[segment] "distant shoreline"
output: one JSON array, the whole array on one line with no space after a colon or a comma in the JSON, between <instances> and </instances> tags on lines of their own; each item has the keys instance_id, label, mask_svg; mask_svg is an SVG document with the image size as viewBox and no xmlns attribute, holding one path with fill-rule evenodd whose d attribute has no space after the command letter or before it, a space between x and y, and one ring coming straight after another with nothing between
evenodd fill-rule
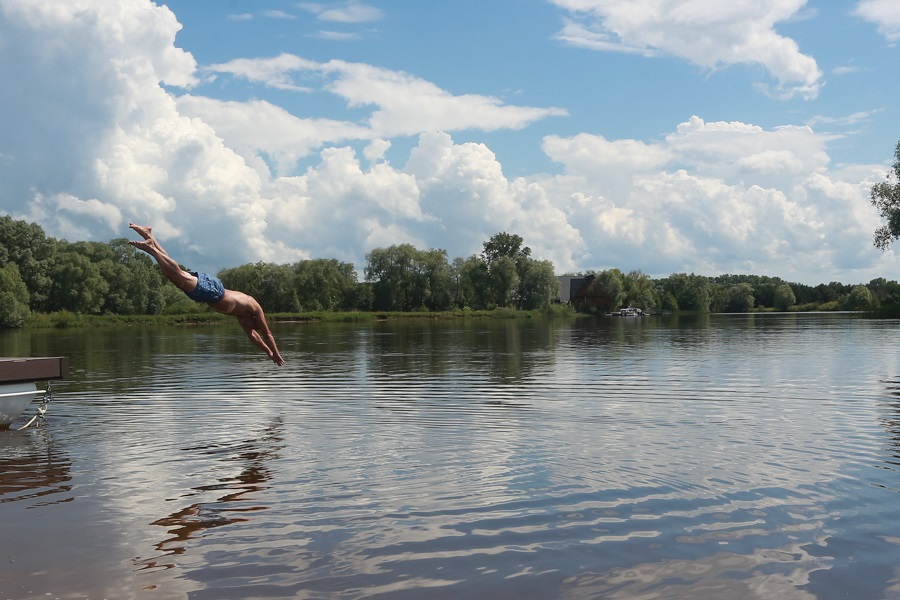
<instances>
[{"instance_id":1,"label":"distant shoreline","mask_svg":"<svg viewBox=\"0 0 900 600\"><path fill-rule=\"evenodd\" d=\"M347 312L319 311L266 314L270 323L280 324L351 323L371 323L389 321L421 320L566 318L606 318L606 315L578 313L569 307L557 305L548 310L533 310L529 311L505 308L491 310L415 311L404 312L394 311L351 311ZM24 324L23 329L86 327L114 327L144 325L168 326L177 325L212 325L232 322L232 317L204 309L195 312L157 315L83 315L64 311L52 313L31 313ZM774 308L737 313L698 313L694 311L666 311L662 313L648 312L647 316L671 315L722 314L746 315L775 313ZM900 305L887 305L874 310L859 312L877 318L900 318ZM785 312L799 314L817 312L843 312L807 306L800 310L790 310Z\"/></svg>"},{"instance_id":2,"label":"distant shoreline","mask_svg":"<svg viewBox=\"0 0 900 600\"><path fill-rule=\"evenodd\" d=\"M559 309L525 311L505 308L490 310L461 310L432 312L422 311L402 312L380 311L357 311L347 312L315 311L295 313L267 313L267 320L271 323L360 323L386 321L419 320L486 319L524 319L554 317L587 317L571 310ZM197 312L167 315L83 315L67 312L45 313L33 313L26 319L23 329L44 328L95 327L146 325L199 325L229 323L234 322L232 317L204 309Z\"/></svg>"}]
</instances>

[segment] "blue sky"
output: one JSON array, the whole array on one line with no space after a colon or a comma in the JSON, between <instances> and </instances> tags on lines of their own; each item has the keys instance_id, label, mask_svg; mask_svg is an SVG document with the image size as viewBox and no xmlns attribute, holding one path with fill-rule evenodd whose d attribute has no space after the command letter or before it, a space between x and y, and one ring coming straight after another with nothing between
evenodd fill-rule
<instances>
[{"instance_id":1,"label":"blue sky","mask_svg":"<svg viewBox=\"0 0 900 600\"><path fill-rule=\"evenodd\" d=\"M450 259L476 254L491 234L504 230L522 235L536 258L551 260L560 274L613 267L663 276L676 272L762 274L808 283L900 278L900 265L893 251L881 254L870 242L879 217L868 204L868 188L885 177L900 131L896 102L900 4L891 0L836 2L789 0L484 0L362 2L74 0L0 0L0 75L12 87L0 99L4 135L0 136L0 211L39 223L49 235L72 240L126 237L128 221L151 223L167 250L182 263L211 271L248 262L335 258L364 268L366 251L396 243L447 250Z\"/></svg>"}]
</instances>

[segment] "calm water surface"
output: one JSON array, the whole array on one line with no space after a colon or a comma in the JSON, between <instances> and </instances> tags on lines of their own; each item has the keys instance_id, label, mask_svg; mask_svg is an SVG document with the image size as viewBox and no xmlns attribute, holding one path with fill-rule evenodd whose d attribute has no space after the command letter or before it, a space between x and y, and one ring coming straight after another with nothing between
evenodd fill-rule
<instances>
[{"instance_id":1,"label":"calm water surface","mask_svg":"<svg viewBox=\"0 0 900 600\"><path fill-rule=\"evenodd\" d=\"M251 347L236 326L0 332L1 355L68 355L73 373L57 385L45 427L0 433L0 599L41 598L143 599L396 598L578 599L583 598L900 598L900 322L830 314L540 321L467 321L332 325L281 324L275 332L288 365L279 370Z\"/></svg>"}]
</instances>

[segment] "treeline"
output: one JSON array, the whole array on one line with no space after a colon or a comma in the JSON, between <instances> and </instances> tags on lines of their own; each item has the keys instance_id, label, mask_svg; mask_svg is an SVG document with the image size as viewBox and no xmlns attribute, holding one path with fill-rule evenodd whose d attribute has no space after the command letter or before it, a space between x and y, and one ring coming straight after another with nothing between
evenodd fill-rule
<instances>
[{"instance_id":1,"label":"treeline","mask_svg":"<svg viewBox=\"0 0 900 600\"><path fill-rule=\"evenodd\" d=\"M534 259L520 236L502 231L484 242L481 254L450 260L443 249L420 250L406 243L368 252L361 282L354 265L333 259L312 259L289 264L255 263L224 269L217 274L227 287L251 293L268 312L289 313L328 311L444 311L460 309L487 310L498 308L529 310L550 308L559 298L559 282L551 262ZM129 245L125 237L103 242L70 242L48 237L39 225L0 215L0 327L21 327L32 312L95 315L149 315L189 313L206 310L205 305L194 303L161 276L152 259ZM796 310L859 310L900 302L900 283L877 278L867 285L850 286L834 282L813 287L764 276L740 275L704 276L682 273L655 280L637 270L628 274L612 269L584 274L594 275L590 292L598 300L590 310L631 305L648 310L735 312L765 309Z\"/></svg>"},{"instance_id":2,"label":"treeline","mask_svg":"<svg viewBox=\"0 0 900 600\"><path fill-rule=\"evenodd\" d=\"M367 256L363 282L358 282L354 265L331 259L306 260L289 265L259 263L221 270L218 274L226 287L242 290L254 296L267 311L284 312L372 310L377 311L445 311L463 308L486 310L504 307L533 310L549 306L558 296L558 282L551 262L535 260L520 236L501 231L483 244L482 254L449 261L446 251L441 249L420 250L409 244L373 249Z\"/></svg>"},{"instance_id":3,"label":"treeline","mask_svg":"<svg viewBox=\"0 0 900 600\"><path fill-rule=\"evenodd\" d=\"M407 243L373 250L368 255L362 283L353 264L330 259L312 259L289 264L255 263L224 269L217 273L227 287L254 295L267 312L291 313L325 311L443 311L461 308L483 310L503 307L531 310L549 306L558 297L558 283L551 262L535 260L521 237L501 231L483 244L482 254L449 262L446 250L419 250ZM41 226L0 215L0 327L22 327L31 312L124 315L182 314L205 310L205 305L194 303L172 285L165 281L151 258L129 245L125 237L107 242L70 242L46 236Z\"/></svg>"},{"instance_id":4,"label":"treeline","mask_svg":"<svg viewBox=\"0 0 900 600\"><path fill-rule=\"evenodd\" d=\"M844 310L859 311L900 304L900 283L879 278L866 284L848 285L837 282L813 286L785 281L779 278L753 275L723 275L712 277L682 273L655 280L639 271L623 273L616 268L604 271L580 273L574 276L593 276L586 291L589 299L588 311L609 311L625 306L633 306L648 310L715 312L733 313L765 310L794 311L823 310L827 311Z\"/></svg>"}]
</instances>

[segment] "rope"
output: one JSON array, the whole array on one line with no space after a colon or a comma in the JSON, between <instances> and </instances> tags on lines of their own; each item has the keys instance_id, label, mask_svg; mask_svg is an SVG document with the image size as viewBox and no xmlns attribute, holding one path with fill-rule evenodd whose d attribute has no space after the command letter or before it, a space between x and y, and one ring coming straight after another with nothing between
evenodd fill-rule
<instances>
[{"instance_id":1,"label":"rope","mask_svg":"<svg viewBox=\"0 0 900 600\"><path fill-rule=\"evenodd\" d=\"M16 430L23 430L31 426L36 422L38 427L44 423L44 416L49 407L49 404L52 400L52 382L50 382L42 398L41 403L38 407L38 412L24 425Z\"/></svg>"}]
</instances>

